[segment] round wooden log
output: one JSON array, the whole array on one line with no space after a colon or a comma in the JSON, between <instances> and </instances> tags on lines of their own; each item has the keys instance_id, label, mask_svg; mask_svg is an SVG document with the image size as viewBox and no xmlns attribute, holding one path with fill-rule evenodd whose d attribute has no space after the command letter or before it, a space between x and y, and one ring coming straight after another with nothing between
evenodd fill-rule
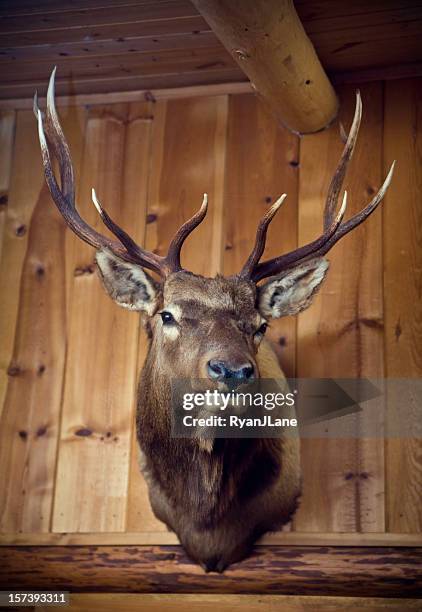
<instances>
[{"instance_id":1,"label":"round wooden log","mask_svg":"<svg viewBox=\"0 0 422 612\"><path fill-rule=\"evenodd\" d=\"M224 574L206 573L196 564L189 560L180 546L32 546L10 547L0 547L0 589L68 590L74 592L201 593L224 593L358 596L363 597L420 597L422 593L422 548L301 546L258 546L249 558L228 568Z\"/></svg>"},{"instance_id":2,"label":"round wooden log","mask_svg":"<svg viewBox=\"0 0 422 612\"><path fill-rule=\"evenodd\" d=\"M302 134L316 132L328 126L336 116L338 108L338 101L336 95L295 10L292 0L193 0L193 3L209 24L215 33L251 81L252 86L279 120L292 131Z\"/></svg>"}]
</instances>

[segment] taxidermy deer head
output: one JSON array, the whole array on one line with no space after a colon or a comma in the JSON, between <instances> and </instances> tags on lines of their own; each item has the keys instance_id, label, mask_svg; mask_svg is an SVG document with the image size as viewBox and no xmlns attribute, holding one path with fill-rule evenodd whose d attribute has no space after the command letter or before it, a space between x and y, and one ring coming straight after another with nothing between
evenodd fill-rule
<instances>
[{"instance_id":1,"label":"taxidermy deer head","mask_svg":"<svg viewBox=\"0 0 422 612\"><path fill-rule=\"evenodd\" d=\"M198 212L180 228L174 237L165 256L149 252L134 242L132 238L110 218L92 190L92 199L104 223L118 240L112 240L100 234L81 218L75 206L75 188L70 152L59 122L54 103L54 72L49 86L45 119L35 103L45 175L54 202L70 228L83 240L97 249L96 259L105 288L110 295L121 307L143 312L152 319L153 344L160 355L159 364L171 375L193 375L212 378L225 377L247 378L259 374L254 356L265 331L267 320L298 313L310 305L328 270L328 261L323 257L337 241L368 218L381 201L391 180L394 164L380 190L363 210L344 223L347 196L345 191L338 213L337 205L344 177L355 146L361 119L362 101L358 93L354 119L341 159L330 185L325 207L323 233L312 242L293 251L266 261L260 261L264 250L268 226L284 201L285 193L274 203L260 221L253 249L239 274L229 278L206 279L192 274L183 269L180 262L180 252L185 239L203 220L207 212L207 195ZM57 182L52 169L51 154L59 161L61 185ZM162 280L158 284L146 271L153 270ZM271 280L262 285L256 284L269 276ZM197 365L193 367L188 355L193 356Z\"/></svg>"},{"instance_id":2,"label":"taxidermy deer head","mask_svg":"<svg viewBox=\"0 0 422 612\"><path fill-rule=\"evenodd\" d=\"M207 379L211 382L227 379L239 384L264 375L260 347L268 320L298 313L309 307L330 266L324 256L340 239L368 218L380 203L391 181L394 163L377 195L359 213L344 222L347 198L345 191L338 211L338 203L347 167L353 153L361 120L362 104L358 92L353 122L339 163L329 188L324 214L322 234L312 242L283 255L262 261L268 226L285 200L285 193L271 206L258 225L254 247L239 273L229 277L207 278L190 273L181 266L180 254L184 241L203 220L207 212L207 195L196 214L182 225L173 238L164 257L145 250L111 219L92 190L93 202L103 222L117 239L111 239L97 232L81 218L75 205L75 190L71 156L54 106L54 70L49 85L45 117L34 102L46 181L56 206L73 232L96 249L96 260L105 289L119 305L144 314L150 331L150 346L139 389L138 437L143 454L143 469L148 481L151 503L157 516L175 530L190 556L199 561L205 569L222 571L228 564L244 556L249 546L259 534L286 522L294 511L300 490L298 441L232 440L204 441L171 439L169 422L171 378ZM52 156L59 162L60 185L52 170Z\"/></svg>"}]
</instances>

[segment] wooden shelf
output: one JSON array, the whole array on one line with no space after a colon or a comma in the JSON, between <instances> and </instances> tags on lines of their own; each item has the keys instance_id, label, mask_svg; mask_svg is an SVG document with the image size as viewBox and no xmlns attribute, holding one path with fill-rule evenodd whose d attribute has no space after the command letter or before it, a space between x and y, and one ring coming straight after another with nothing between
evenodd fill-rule
<instances>
[{"instance_id":1,"label":"wooden shelf","mask_svg":"<svg viewBox=\"0 0 422 612\"><path fill-rule=\"evenodd\" d=\"M204 573L200 566L190 561L180 546L76 546L21 546L1 547L0 588L28 589L32 588L66 590L73 592L176 593L216 593L353 596L366 597L420 597L422 593L422 547L383 547L283 546L258 546L249 558L230 567L224 574Z\"/></svg>"}]
</instances>

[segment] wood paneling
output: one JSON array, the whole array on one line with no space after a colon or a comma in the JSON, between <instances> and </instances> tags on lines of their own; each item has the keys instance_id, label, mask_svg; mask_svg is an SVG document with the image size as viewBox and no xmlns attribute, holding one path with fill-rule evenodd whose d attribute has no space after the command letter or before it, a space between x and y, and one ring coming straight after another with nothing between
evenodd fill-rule
<instances>
[{"instance_id":1,"label":"wood paneling","mask_svg":"<svg viewBox=\"0 0 422 612\"><path fill-rule=\"evenodd\" d=\"M299 139L286 129L278 127L274 118L270 116L258 99L249 95L230 97L228 132L227 155L227 171L225 195L225 206L226 228L224 242L224 274L229 275L240 271L253 247L257 226L260 218L282 193L287 193L288 197L281 210L271 224L264 258L271 258L282 252L293 250L297 245L297 203L299 164ZM291 316L282 320L272 322L268 334L273 341L286 374L294 377L295 369L296 343L296 319Z\"/></svg>"},{"instance_id":2,"label":"wood paneling","mask_svg":"<svg viewBox=\"0 0 422 612\"><path fill-rule=\"evenodd\" d=\"M43 185L34 118L30 111L16 112L16 130L0 272L1 403L0 468L13 476L0 482L1 527L10 534L58 532L139 533L150 545L174 542L149 508L145 484L137 467L137 447L134 437L135 385L147 346L137 315L116 307L104 293L92 266L94 253L63 226ZM112 216L151 249L164 253L176 228L199 208L204 191L209 194L209 216L194 233L184 247L182 261L193 271L207 275L236 272L252 248L257 220L284 190L289 195L268 233L267 257L294 247L314 238L321 230L324 195L342 146L337 124L328 131L299 140L278 126L253 96L219 96L72 108L60 110L74 159L81 213L99 229L102 225L89 199L92 185ZM393 158L398 158L398 171L383 209L333 249L327 282L311 308L299 317L298 332L294 318L274 323L269 333L275 343L286 373L304 376L383 377L385 361L387 376L417 376L420 371L420 190L420 82L412 81L397 87L375 83L362 88L364 114L360 137L347 181L350 215L371 198ZM382 440L356 440L303 441L304 495L293 525L299 539L308 531L330 543L328 534L366 532L421 532L420 445L412 441L388 441L385 459ZM344 127L349 128L354 102L354 87L342 87Z\"/></svg>"},{"instance_id":3,"label":"wood paneling","mask_svg":"<svg viewBox=\"0 0 422 612\"><path fill-rule=\"evenodd\" d=\"M381 214L378 210L368 221L337 245L329 255L331 266L315 305L298 317L298 334L297 371L299 377L342 378L383 377L383 327ZM364 434L365 416L361 417L362 426L354 431L355 439L306 439L301 442L304 474L304 495L299 511L294 520L295 528L301 531L384 531L383 439L370 440L360 437ZM321 229L322 213L330 180L338 161L342 147L338 124L321 134L304 137L301 144L301 166L299 200L299 243L304 244L311 241ZM359 140L349 171L345 186L348 192L348 215L358 212L371 198L381 184L382 102L382 84L371 84L362 88L363 117ZM354 105L354 90L351 86L340 89L343 103L340 119L347 130L350 126Z\"/></svg>"},{"instance_id":4,"label":"wood paneling","mask_svg":"<svg viewBox=\"0 0 422 612\"><path fill-rule=\"evenodd\" d=\"M93 273L93 249L74 238L74 248L70 256L70 266L73 270L68 328L68 353L57 470L53 524L54 531L125 530L125 525L129 458L136 376L136 357L139 321L136 314L117 308L103 291L98 279ZM132 148L138 147L146 110L143 105L130 107L101 107L90 110L85 135L80 192L81 212L89 222L97 226L101 223L90 201L91 186L95 185L98 196L112 216L125 227L130 227L135 239L142 237L145 225L145 177Z\"/></svg>"},{"instance_id":5,"label":"wood paneling","mask_svg":"<svg viewBox=\"0 0 422 612\"><path fill-rule=\"evenodd\" d=\"M26 0L18 3L2 2L0 9L0 65L9 78L0 88L0 98L30 97L34 89L44 89L53 64L59 64L57 91L61 93L83 93L162 88L221 82L246 80L242 71L225 51L207 24L188 0L132 1L113 0L63 1L44 0L37 2ZM325 69L332 73L412 64L422 61L420 38L422 30L422 3L414 0L379 0L369 3L358 0L342 3L331 0L299 0L295 5L306 31L314 44ZM172 63L165 59L170 51L176 55L184 51L184 60ZM189 55L196 49L201 52L199 65L189 61ZM202 65L215 65L214 70L205 70ZM224 62L225 68L215 63Z\"/></svg>"},{"instance_id":6,"label":"wood paneling","mask_svg":"<svg viewBox=\"0 0 422 612\"><path fill-rule=\"evenodd\" d=\"M396 176L385 204L384 225L385 323L385 345L386 373L389 378L420 378L422 374L422 305L421 292L422 270L422 100L422 80L386 84L384 136L384 163L386 168L393 157L398 160ZM422 530L422 441L413 439L391 439L387 440L386 453L387 501L388 531L413 532ZM397 396L389 404L390 411L397 407Z\"/></svg>"},{"instance_id":7,"label":"wood paneling","mask_svg":"<svg viewBox=\"0 0 422 612\"><path fill-rule=\"evenodd\" d=\"M9 195L9 190L11 167L13 152L14 133L15 125L15 111L4 111L0 113L0 260L1 258L2 248L4 228Z\"/></svg>"},{"instance_id":8,"label":"wood paneling","mask_svg":"<svg viewBox=\"0 0 422 612\"><path fill-rule=\"evenodd\" d=\"M160 101L156 104L158 120L154 130L149 203L148 210L152 222L147 226L147 244L149 249L155 249L161 254L165 253L173 236L182 223L192 216L200 207L204 193L208 193L209 211L203 223L192 234L183 247L181 261L193 272L208 275L216 274L221 269L224 184L228 96L216 97L166 101Z\"/></svg>"},{"instance_id":9,"label":"wood paneling","mask_svg":"<svg viewBox=\"0 0 422 612\"><path fill-rule=\"evenodd\" d=\"M21 273L26 249L28 225L43 182L39 150L39 146L36 140L36 134L33 113L24 111L17 114L16 135L16 144L13 154L10 184L9 200L4 227L2 257L0 264L0 292L2 303L2 311L0 321L0 413L2 408L7 385L7 373L11 360L18 309Z\"/></svg>"},{"instance_id":10,"label":"wood paneling","mask_svg":"<svg viewBox=\"0 0 422 612\"><path fill-rule=\"evenodd\" d=\"M3 358L7 365L1 426L0 463L10 477L1 480L1 530L6 531L49 531L54 487L57 442L61 405L66 345L65 326L66 319L65 258L64 246L65 226L61 217L51 204L47 188L43 186L39 154L36 150L36 134L34 116L26 112L18 115L16 149L21 159L14 167L10 205L8 212L2 279L9 299L3 303L2 314L4 333L2 340ZM71 144L75 144L76 135L71 134ZM71 128L70 121L65 121L66 128ZM75 168L79 171L77 156Z\"/></svg>"}]
</instances>

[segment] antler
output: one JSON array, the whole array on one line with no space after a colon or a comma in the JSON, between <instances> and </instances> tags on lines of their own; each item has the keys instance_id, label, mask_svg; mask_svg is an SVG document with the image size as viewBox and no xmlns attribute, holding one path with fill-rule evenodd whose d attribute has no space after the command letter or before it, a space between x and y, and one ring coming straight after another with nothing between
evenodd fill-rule
<instances>
[{"instance_id":1,"label":"antler","mask_svg":"<svg viewBox=\"0 0 422 612\"><path fill-rule=\"evenodd\" d=\"M83 240L97 249L106 248L110 250L119 257L127 261L150 269L165 277L171 273L181 270L180 259L180 251L185 240L188 236L203 220L207 211L207 197L205 193L200 210L179 229L171 242L167 255L164 257L144 249L135 243L129 235L113 221L99 202L94 189L92 189L92 200L104 223L118 240L113 240L99 233L82 219L76 208L75 201L75 188L73 170L69 147L60 124L56 110L54 97L55 91L55 78L56 68L54 68L50 78L47 96L47 106L44 120L41 112L38 107L37 92L34 98L34 112L38 121L38 130L45 176L51 195L59 211L70 228ZM53 155L58 161L61 181L59 186L52 168L49 145Z\"/></svg>"},{"instance_id":2,"label":"antler","mask_svg":"<svg viewBox=\"0 0 422 612\"><path fill-rule=\"evenodd\" d=\"M342 223L347 201L347 191L344 192L343 201L339 213L335 216L339 196L350 159L353 154L359 130L362 113L362 104L359 91L357 91L355 113L351 128L338 165L330 185L324 210L324 230L322 235L312 242L284 255L259 263L260 258L264 250L267 230L269 224L284 200L285 194L275 203L261 220L258 227L255 244L252 252L240 273L241 277L257 282L267 277L276 275L298 263L311 258L323 255L328 252L337 241L364 221L377 207L383 198L392 178L395 160L391 166L384 183L369 204L362 210L347 221Z\"/></svg>"}]
</instances>

